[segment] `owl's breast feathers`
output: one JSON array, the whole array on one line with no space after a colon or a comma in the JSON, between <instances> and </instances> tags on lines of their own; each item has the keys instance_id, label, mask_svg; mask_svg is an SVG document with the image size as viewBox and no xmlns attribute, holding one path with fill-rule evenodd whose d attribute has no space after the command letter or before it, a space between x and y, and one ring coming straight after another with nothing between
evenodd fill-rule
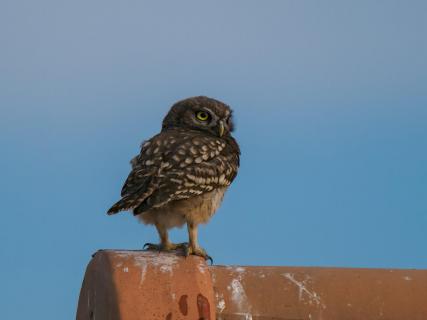
<instances>
[{"instance_id":1,"label":"owl's breast feathers","mask_svg":"<svg viewBox=\"0 0 427 320\"><path fill-rule=\"evenodd\" d=\"M135 215L153 208L159 208L171 201L191 198L213 190L217 188L228 187L237 175L239 164L240 148L232 136L221 138L205 134L201 132L177 129L170 129L164 131L142 144L140 154L131 161L132 169L121 191L122 199L111 207L107 214L113 214L120 211L133 209Z\"/></svg>"}]
</instances>

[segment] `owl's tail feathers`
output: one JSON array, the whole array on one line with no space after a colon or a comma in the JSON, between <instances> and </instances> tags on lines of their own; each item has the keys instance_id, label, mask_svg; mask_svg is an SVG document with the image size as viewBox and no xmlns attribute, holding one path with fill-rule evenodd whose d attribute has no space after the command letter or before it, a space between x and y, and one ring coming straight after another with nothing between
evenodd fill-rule
<instances>
[{"instance_id":1,"label":"owl's tail feathers","mask_svg":"<svg viewBox=\"0 0 427 320\"><path fill-rule=\"evenodd\" d=\"M107 212L108 215L112 215L117 213L121 211L124 211L132 209L139 205L139 201L132 195L124 197L112 206Z\"/></svg>"}]
</instances>

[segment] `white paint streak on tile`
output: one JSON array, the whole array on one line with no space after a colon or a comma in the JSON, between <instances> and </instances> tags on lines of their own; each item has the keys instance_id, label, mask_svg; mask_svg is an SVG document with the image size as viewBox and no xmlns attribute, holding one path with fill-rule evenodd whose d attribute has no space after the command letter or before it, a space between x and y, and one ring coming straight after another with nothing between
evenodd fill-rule
<instances>
[{"instance_id":1,"label":"white paint streak on tile","mask_svg":"<svg viewBox=\"0 0 427 320\"><path fill-rule=\"evenodd\" d=\"M164 254L145 252L142 256L139 251L120 251L116 254L122 258L132 260L134 267L139 268L140 272L140 285L142 285L145 279L147 273L147 269L149 265L154 267L158 267L161 272L166 273L170 273L172 274L175 264L178 263L179 259L178 257L172 254Z\"/></svg>"},{"instance_id":2,"label":"white paint streak on tile","mask_svg":"<svg viewBox=\"0 0 427 320\"><path fill-rule=\"evenodd\" d=\"M142 265L144 266L140 266L141 273L140 276L140 280L139 285L141 286L143 283L144 282L147 270L147 265Z\"/></svg>"},{"instance_id":3,"label":"white paint streak on tile","mask_svg":"<svg viewBox=\"0 0 427 320\"><path fill-rule=\"evenodd\" d=\"M224 311L225 307L226 307L224 298L222 293L218 293L217 291L216 295L217 307L217 313L220 314Z\"/></svg>"},{"instance_id":4,"label":"white paint streak on tile","mask_svg":"<svg viewBox=\"0 0 427 320\"><path fill-rule=\"evenodd\" d=\"M252 320L253 318L252 319L252 314L250 313L246 313L236 312L233 314L244 317L245 320Z\"/></svg>"},{"instance_id":5,"label":"white paint streak on tile","mask_svg":"<svg viewBox=\"0 0 427 320\"><path fill-rule=\"evenodd\" d=\"M247 299L246 294L239 280L240 279L233 279L231 283L232 297L233 302L237 304L239 309L242 309L242 305L245 303Z\"/></svg>"},{"instance_id":6,"label":"white paint streak on tile","mask_svg":"<svg viewBox=\"0 0 427 320\"><path fill-rule=\"evenodd\" d=\"M281 274L292 283L299 288L299 299L303 301L303 294L305 294L308 298L309 303L312 304L313 302L317 305L322 307L324 310L326 307L322 302L320 297L317 293L313 291L309 291L306 287L306 281L310 279L309 276L306 280L302 281L297 281L292 273L283 273L285 274Z\"/></svg>"},{"instance_id":7,"label":"white paint streak on tile","mask_svg":"<svg viewBox=\"0 0 427 320\"><path fill-rule=\"evenodd\" d=\"M205 262L201 260L200 261L198 265L198 270L203 274L208 271L208 268Z\"/></svg>"},{"instance_id":8,"label":"white paint streak on tile","mask_svg":"<svg viewBox=\"0 0 427 320\"><path fill-rule=\"evenodd\" d=\"M238 312L237 314L241 315L245 317L245 319L252 320L252 308L249 302L245 291L243 287L241 282L243 278L245 270L243 267L232 267L227 269L234 271L234 273L237 273L236 277L231 282L227 287L228 290L231 291L231 298L232 302L236 305Z\"/></svg>"}]
</instances>

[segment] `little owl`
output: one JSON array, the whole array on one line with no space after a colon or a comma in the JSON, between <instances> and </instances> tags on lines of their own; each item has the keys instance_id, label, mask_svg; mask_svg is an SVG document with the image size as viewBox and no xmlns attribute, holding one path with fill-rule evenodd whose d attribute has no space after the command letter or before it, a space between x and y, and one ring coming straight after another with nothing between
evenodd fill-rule
<instances>
[{"instance_id":1,"label":"little owl","mask_svg":"<svg viewBox=\"0 0 427 320\"><path fill-rule=\"evenodd\" d=\"M225 192L238 173L240 150L238 144L230 134L233 130L232 111L229 106L217 100L202 96L181 100L173 105L163 121L161 132L142 144L140 154L131 160L132 169L121 191L122 198L108 210L109 215L130 209L144 224L155 224L160 238L160 244L146 244L149 250L166 251L184 248L186 255L192 254L210 259L205 250L198 245L197 234L198 224L208 222L220 205ZM190 239L188 243L175 244L170 242L167 229L183 226L186 222Z\"/></svg>"}]
</instances>

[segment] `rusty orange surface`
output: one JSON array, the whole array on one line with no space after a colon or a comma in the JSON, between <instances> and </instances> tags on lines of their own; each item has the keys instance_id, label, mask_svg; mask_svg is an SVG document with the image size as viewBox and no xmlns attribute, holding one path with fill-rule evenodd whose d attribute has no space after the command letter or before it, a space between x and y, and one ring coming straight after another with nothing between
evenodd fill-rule
<instances>
[{"instance_id":1,"label":"rusty orange surface","mask_svg":"<svg viewBox=\"0 0 427 320\"><path fill-rule=\"evenodd\" d=\"M338 320L355 319L362 320L381 319L394 320L427 320L427 270L360 269L303 267L230 267L215 266L210 268L212 274L217 303L217 319L289 319L297 320L301 319Z\"/></svg>"},{"instance_id":2,"label":"rusty orange surface","mask_svg":"<svg viewBox=\"0 0 427 320\"><path fill-rule=\"evenodd\" d=\"M80 294L77 315L77 320L134 320L157 319L175 320L194 319L215 319L215 303L210 271L202 258L192 256L187 258L180 257L172 253L161 253L141 251L115 251L108 250L98 252L88 266Z\"/></svg>"},{"instance_id":3,"label":"rusty orange surface","mask_svg":"<svg viewBox=\"0 0 427 320\"><path fill-rule=\"evenodd\" d=\"M367 320L375 319L400 320L427 320L427 270L366 269L299 267L268 267L208 266L201 258L192 256L187 258L171 253L161 253L141 251L119 251L105 250L97 253L88 266L81 290L76 320L95 320L194 319L216 319L231 320L235 319L340 320L354 319Z\"/></svg>"}]
</instances>

